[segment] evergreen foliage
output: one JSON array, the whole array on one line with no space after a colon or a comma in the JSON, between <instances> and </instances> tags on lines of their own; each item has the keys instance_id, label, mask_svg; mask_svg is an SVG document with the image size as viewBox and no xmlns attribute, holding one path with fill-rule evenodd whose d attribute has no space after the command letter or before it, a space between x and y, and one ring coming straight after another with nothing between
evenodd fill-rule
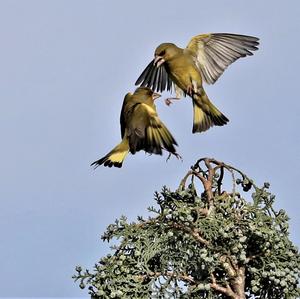
<instances>
[{"instance_id":1,"label":"evergreen foliage","mask_svg":"<svg viewBox=\"0 0 300 299\"><path fill-rule=\"evenodd\" d=\"M292 299L299 298L300 255L297 249L288 238L288 217L283 210L275 211L273 205L275 198L269 191L269 183L264 183L263 187L258 187L243 173L234 167L212 159L205 158L199 160L184 177L176 191L172 191L164 186L160 193L155 192L155 200L158 207L149 208L151 215L147 220L139 216L137 222L129 223L124 215L109 226L101 238L106 242L117 238L120 243L112 248L112 254L102 257L91 272L78 266L74 278L82 289L87 285L92 298L120 298L124 299L173 298L228 298L239 299L250 298L273 299ZM223 189L229 173L231 187L229 192ZM252 192L252 197L246 195ZM200 187L196 180L201 183Z\"/></svg>"}]
</instances>

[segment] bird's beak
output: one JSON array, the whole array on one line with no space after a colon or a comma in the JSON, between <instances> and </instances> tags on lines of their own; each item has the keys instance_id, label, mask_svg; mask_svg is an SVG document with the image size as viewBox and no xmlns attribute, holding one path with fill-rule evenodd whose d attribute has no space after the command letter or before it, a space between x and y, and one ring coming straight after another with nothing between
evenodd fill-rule
<instances>
[{"instance_id":1,"label":"bird's beak","mask_svg":"<svg viewBox=\"0 0 300 299\"><path fill-rule=\"evenodd\" d=\"M162 64L165 62L164 58L161 56L155 55L154 64L157 68Z\"/></svg>"},{"instance_id":2,"label":"bird's beak","mask_svg":"<svg viewBox=\"0 0 300 299\"><path fill-rule=\"evenodd\" d=\"M153 96L152 94L153 101L160 97L161 97L161 95L157 93L153 93Z\"/></svg>"}]
</instances>

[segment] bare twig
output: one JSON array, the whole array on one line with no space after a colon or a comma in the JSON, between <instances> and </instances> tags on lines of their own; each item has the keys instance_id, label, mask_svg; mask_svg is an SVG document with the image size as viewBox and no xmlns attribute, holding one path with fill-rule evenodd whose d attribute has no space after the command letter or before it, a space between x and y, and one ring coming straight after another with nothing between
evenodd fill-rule
<instances>
[{"instance_id":1,"label":"bare twig","mask_svg":"<svg viewBox=\"0 0 300 299\"><path fill-rule=\"evenodd\" d=\"M224 166L221 166L220 169L220 175L217 183L218 185L218 194L221 195L221 188L224 175ZM216 169L215 170L216 172Z\"/></svg>"},{"instance_id":2,"label":"bare twig","mask_svg":"<svg viewBox=\"0 0 300 299\"><path fill-rule=\"evenodd\" d=\"M178 189L179 190L183 190L185 189L185 185L187 180L189 177L190 176L194 174L195 173L191 170L189 171L188 172L181 181L179 186Z\"/></svg>"}]
</instances>

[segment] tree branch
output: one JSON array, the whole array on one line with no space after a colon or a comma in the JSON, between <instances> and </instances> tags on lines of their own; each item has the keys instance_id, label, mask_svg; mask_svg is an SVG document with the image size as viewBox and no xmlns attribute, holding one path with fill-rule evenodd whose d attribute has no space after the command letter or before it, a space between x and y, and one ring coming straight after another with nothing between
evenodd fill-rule
<instances>
[{"instance_id":1,"label":"tree branch","mask_svg":"<svg viewBox=\"0 0 300 299\"><path fill-rule=\"evenodd\" d=\"M179 185L178 190L183 190L185 189L185 185L187 180L189 176L193 175L195 173L191 170L189 171L188 172L181 181Z\"/></svg>"},{"instance_id":2,"label":"tree branch","mask_svg":"<svg viewBox=\"0 0 300 299\"><path fill-rule=\"evenodd\" d=\"M238 271L238 274L234 280L233 279L232 285L234 290L237 295L237 298L240 299L245 299L245 267L240 267Z\"/></svg>"},{"instance_id":3,"label":"tree branch","mask_svg":"<svg viewBox=\"0 0 300 299\"><path fill-rule=\"evenodd\" d=\"M190 276L184 273L185 274L177 274L173 272L151 272L147 274L142 276L142 279L145 279L147 277L157 277L164 276L172 278L179 279L183 281L185 281L193 284L195 283L194 279Z\"/></svg>"},{"instance_id":4,"label":"tree branch","mask_svg":"<svg viewBox=\"0 0 300 299\"><path fill-rule=\"evenodd\" d=\"M174 222L175 223L171 223L171 227L175 228L175 229L183 231L189 234L194 237L194 239L198 241L200 243L204 245L208 246L210 243L202 237L200 235L199 231L196 229L192 229L188 227L182 225Z\"/></svg>"},{"instance_id":5,"label":"tree branch","mask_svg":"<svg viewBox=\"0 0 300 299\"><path fill-rule=\"evenodd\" d=\"M230 257L226 255L224 255L220 257L220 261L222 264L222 265L229 277L229 278L233 278L237 276L238 267L235 265ZM228 260L230 261L227 261Z\"/></svg>"},{"instance_id":6,"label":"tree branch","mask_svg":"<svg viewBox=\"0 0 300 299\"><path fill-rule=\"evenodd\" d=\"M210 284L211 288L217 291L226 295L230 298L236 299L240 299L239 298L233 291L229 285L227 283L226 287L223 287L217 283L215 276L212 273L211 276L212 283Z\"/></svg>"}]
</instances>

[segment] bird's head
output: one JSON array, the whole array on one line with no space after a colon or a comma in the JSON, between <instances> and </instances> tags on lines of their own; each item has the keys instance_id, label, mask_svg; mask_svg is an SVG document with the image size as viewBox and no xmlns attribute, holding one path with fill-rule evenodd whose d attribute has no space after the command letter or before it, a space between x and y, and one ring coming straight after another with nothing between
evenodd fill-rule
<instances>
[{"instance_id":1,"label":"bird's head","mask_svg":"<svg viewBox=\"0 0 300 299\"><path fill-rule=\"evenodd\" d=\"M139 87L135 90L135 94L140 97L144 97L148 99L150 97L151 97L153 101L162 96L160 94L155 92L151 89L147 87Z\"/></svg>"},{"instance_id":2,"label":"bird's head","mask_svg":"<svg viewBox=\"0 0 300 299\"><path fill-rule=\"evenodd\" d=\"M154 55L155 56L154 63L155 66L158 67L173 57L177 54L179 49L175 44L171 43L163 43L156 48Z\"/></svg>"}]
</instances>

